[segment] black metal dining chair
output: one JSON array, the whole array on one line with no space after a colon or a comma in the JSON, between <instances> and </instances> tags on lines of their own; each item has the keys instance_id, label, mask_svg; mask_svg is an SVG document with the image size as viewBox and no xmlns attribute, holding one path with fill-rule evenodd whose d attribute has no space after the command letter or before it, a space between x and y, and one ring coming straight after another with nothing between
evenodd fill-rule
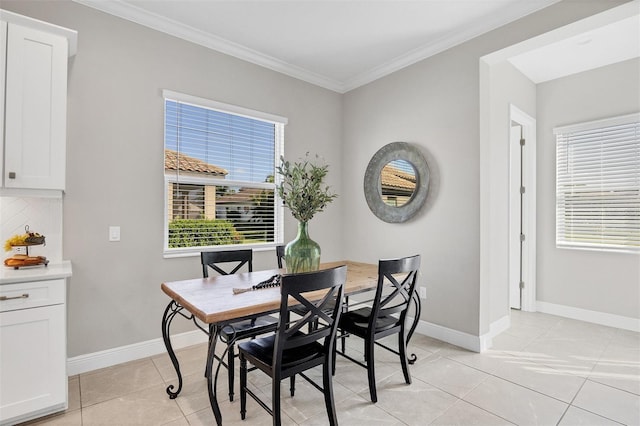
<instances>
[{"instance_id":1,"label":"black metal dining chair","mask_svg":"<svg viewBox=\"0 0 640 426\"><path fill-rule=\"evenodd\" d=\"M278 320L272 316L266 315L253 318L234 322L223 327L219 333L221 341L227 345L227 358L226 362L220 358L220 362L228 369L229 400L233 402L234 392L234 369L235 365L234 360L236 356L235 349L235 341L247 338L253 338L262 334L275 331ZM221 275L235 274L245 267L249 272L253 272L252 261L252 250L246 250L213 251L205 252L201 252L201 260L203 275L204 279L209 276L209 268ZM210 328L210 336L212 336L211 330Z\"/></svg>"},{"instance_id":2,"label":"black metal dining chair","mask_svg":"<svg viewBox=\"0 0 640 426\"><path fill-rule=\"evenodd\" d=\"M245 420L247 394L273 416L273 425L281 425L280 381L290 377L290 393L293 398L295 391L295 376L299 375L323 393L330 425L338 425L332 382L334 347L338 323L341 313L341 306L346 278L347 266L340 266L335 268L306 273L286 275L282 275L281 288L280 318L277 331L274 335L243 342L238 345L240 357L240 376L241 418ZM272 378L272 408L268 407L247 385L248 361ZM323 365L323 382L322 387L309 378L304 372L319 365ZM299 304L306 306L307 314L290 321L288 311ZM313 322L317 324L307 332L303 332L304 326ZM319 291L324 291L324 296L320 299L316 299ZM327 306L334 306L328 313Z\"/></svg>"},{"instance_id":3,"label":"black metal dining chair","mask_svg":"<svg viewBox=\"0 0 640 426\"><path fill-rule=\"evenodd\" d=\"M377 286L374 298L371 305L346 312L342 315L339 323L340 337L343 342L341 355L359 365L366 368L368 372L368 382L371 400L377 403L377 392L376 388L374 347L377 345L399 356L406 384L411 384L411 377L409 372L406 343L406 316L416 288L417 277L420 265L420 254L409 257L379 261ZM364 363L346 354L344 347L344 338L351 335L358 336L364 340ZM398 351L379 342L383 338L394 334L398 334Z\"/></svg>"}]
</instances>

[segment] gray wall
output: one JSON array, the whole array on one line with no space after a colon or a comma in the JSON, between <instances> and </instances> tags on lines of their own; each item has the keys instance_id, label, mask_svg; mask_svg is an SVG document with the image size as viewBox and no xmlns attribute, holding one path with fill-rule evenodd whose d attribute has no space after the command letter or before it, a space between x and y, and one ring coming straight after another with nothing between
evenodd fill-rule
<instances>
[{"instance_id":1,"label":"gray wall","mask_svg":"<svg viewBox=\"0 0 640 426\"><path fill-rule=\"evenodd\" d=\"M346 94L344 105L344 157L350 160L343 165L345 207L350 213L345 219L349 235L345 243L347 257L374 262L377 258L422 254L422 275L418 283L427 287L427 298L422 317L427 321L475 335L478 331L479 216L478 182L479 166L478 125L478 56L465 53L468 44L447 51L375 82ZM403 224L389 224L380 220L369 211L362 190L364 172L370 159L376 151L386 144L395 141L405 141L416 145L424 154L430 167L431 179L427 205L416 217Z\"/></svg>"},{"instance_id":2,"label":"gray wall","mask_svg":"<svg viewBox=\"0 0 640 426\"><path fill-rule=\"evenodd\" d=\"M611 117L640 111L640 60L635 59L537 85L538 113L538 165L537 169L538 183L538 194L537 299L545 302L640 319L640 256L636 254L560 249L555 247L555 138L553 134L554 127Z\"/></svg>"},{"instance_id":3,"label":"gray wall","mask_svg":"<svg viewBox=\"0 0 640 426\"><path fill-rule=\"evenodd\" d=\"M202 274L197 257L166 259L162 258L164 205L163 180L163 88L287 117L290 123L285 127L286 158L297 159L308 151L324 156L330 167L328 182L336 192L341 193L341 143L342 99L338 94L236 59L72 2L3 1L2 8L79 31L78 54L71 62L69 78L67 162L67 188L64 198L64 258L72 260L74 273L69 286L69 316L68 353L70 357L161 337L160 318L169 299L160 291L161 281L196 277ZM322 245L324 261L343 258L341 242L342 196L310 223L310 235ZM274 251L256 253L255 268L276 267ZM108 242L108 225L121 225L121 242ZM293 239L296 229L294 221L286 211L285 241ZM183 324L182 330L192 330L193 326L185 321L175 321Z\"/></svg>"},{"instance_id":4,"label":"gray wall","mask_svg":"<svg viewBox=\"0 0 640 426\"><path fill-rule=\"evenodd\" d=\"M345 205L345 230L349 230L344 243L346 257L372 262L379 257L420 253L423 257L420 285L426 285L428 297L423 307L422 320L476 336L488 332L490 320L498 314L490 313L492 300L506 300L506 295L492 295L491 291L504 291L500 288L480 288L480 202L479 57L623 3L619 1L564 1L394 73L344 95L344 147L343 190ZM362 177L370 158L379 148L392 141L404 141L416 144L427 157L433 178L427 207L415 218L405 224L387 224L377 219L368 209L362 190Z\"/></svg>"}]
</instances>

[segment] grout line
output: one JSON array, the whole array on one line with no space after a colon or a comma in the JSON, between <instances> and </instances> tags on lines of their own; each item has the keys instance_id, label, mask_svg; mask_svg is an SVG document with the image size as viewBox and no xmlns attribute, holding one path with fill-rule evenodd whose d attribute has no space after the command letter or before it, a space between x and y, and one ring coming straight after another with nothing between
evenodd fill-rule
<instances>
[{"instance_id":1,"label":"grout line","mask_svg":"<svg viewBox=\"0 0 640 426\"><path fill-rule=\"evenodd\" d=\"M559 425L566 414L568 412L569 408L573 406L573 402L584 386L587 380L586 377L583 382L565 409L562 415L556 424L557 425Z\"/></svg>"},{"instance_id":2,"label":"grout line","mask_svg":"<svg viewBox=\"0 0 640 426\"><path fill-rule=\"evenodd\" d=\"M158 366L154 360L152 359L156 356L151 356L147 358L151 361L151 362L162 381L162 386L166 391L167 381L165 381L163 376ZM183 409L180 404L177 403L176 399L173 399L174 403L175 403L186 422L189 424L189 422L187 419L187 415L183 410ZM183 376L183 386L185 380L184 380L186 376L184 374ZM175 381L177 381L177 377L176 375ZM167 396L168 398L168 393Z\"/></svg>"},{"instance_id":3,"label":"grout line","mask_svg":"<svg viewBox=\"0 0 640 426\"><path fill-rule=\"evenodd\" d=\"M464 399L464 396L468 395L474 390L480 386L489 377L486 377L474 387L462 396L458 396L434 384L428 382L420 378L414 377L412 375L412 379L420 381L426 384L458 399L456 402L430 423L431 424L441 417L450 409L457 403L461 401L468 404L473 406L492 415L502 419L506 421L511 424L515 424L514 423L496 413L490 411L486 409ZM472 368L490 376L491 374L481 370L471 367L452 359L446 357L442 357L466 367Z\"/></svg>"},{"instance_id":4,"label":"grout line","mask_svg":"<svg viewBox=\"0 0 640 426\"><path fill-rule=\"evenodd\" d=\"M491 415L499 418L509 423L510 424L515 425L517 424L501 416L475 404L460 398L454 405L461 401L462 402L468 404L481 410ZM453 405L447 409L443 415L450 409L454 406ZM432 424L438 419L436 419L429 424ZM442 417L442 415L438 417L438 418Z\"/></svg>"},{"instance_id":5,"label":"grout line","mask_svg":"<svg viewBox=\"0 0 640 426\"><path fill-rule=\"evenodd\" d=\"M78 390L79 398L80 412L81 426L85 425L84 424L84 417L82 399L82 384L80 375L78 375Z\"/></svg>"},{"instance_id":6,"label":"grout line","mask_svg":"<svg viewBox=\"0 0 640 426\"><path fill-rule=\"evenodd\" d=\"M498 379L515 385L544 396L555 400L564 404L568 404L568 403L557 398L526 386L525 385L499 376L493 373L482 370L476 367L465 364L453 359L446 357L451 361L476 370ZM462 398L465 402L470 402L463 399L464 397ZM479 385L475 387L478 387L482 383L482 381ZM470 392L465 395L466 397ZM579 377L578 375L574 377Z\"/></svg>"},{"instance_id":7,"label":"grout line","mask_svg":"<svg viewBox=\"0 0 640 426\"><path fill-rule=\"evenodd\" d=\"M615 386L603 383L600 382L596 380L592 380L591 378L587 377L586 380L592 383L610 388L611 389L622 392L627 393L637 398L640 398L640 395L637 394L633 392L623 389L621 389Z\"/></svg>"},{"instance_id":8,"label":"grout line","mask_svg":"<svg viewBox=\"0 0 640 426\"><path fill-rule=\"evenodd\" d=\"M573 407L587 412L606 419L619 424L624 424L598 413L591 411L590 410L573 404L578 395L585 385L589 380L587 377L580 388L570 403L569 406L563 415L561 419L562 419L568 410L569 407ZM616 389L618 388L613 388Z\"/></svg>"},{"instance_id":9,"label":"grout line","mask_svg":"<svg viewBox=\"0 0 640 426\"><path fill-rule=\"evenodd\" d=\"M411 377L414 379L419 380L447 394L457 398L457 401L452 406L448 408L445 412L447 411L460 401L466 403L484 411L492 415L502 419L514 425L514 423L498 414L488 410L473 403L464 399L464 397L468 395L481 385L485 381L489 378L486 377L472 389L466 393L461 397L451 393L447 390L443 389L436 385L428 382L419 378ZM484 371L467 365L455 360L451 359L447 357L442 357L459 364L465 367L468 367L485 374L488 376L493 376L493 375ZM445 414L443 412L438 418Z\"/></svg>"}]
</instances>

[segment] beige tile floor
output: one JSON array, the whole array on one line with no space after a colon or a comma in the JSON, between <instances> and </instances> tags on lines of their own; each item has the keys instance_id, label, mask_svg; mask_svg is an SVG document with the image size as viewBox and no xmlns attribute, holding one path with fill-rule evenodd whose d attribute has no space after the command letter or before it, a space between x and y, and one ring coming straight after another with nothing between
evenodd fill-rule
<instances>
[{"instance_id":1,"label":"beige tile floor","mask_svg":"<svg viewBox=\"0 0 640 426\"><path fill-rule=\"evenodd\" d=\"M339 422L343 425L571 425L640 425L640 334L544 314L512 311L512 327L494 340L494 347L485 353L478 354L417 334L409 347L420 358L411 369L413 384L405 385L396 357L382 350L377 351L376 367L379 402L373 405L368 399L366 371L339 356L334 384ZM171 401L164 392L167 385L176 384L174 370L166 354L75 376L69 379L69 408L66 412L30 423L43 425L212 425L213 416L209 406L203 370L206 354L205 346L199 345L177 351L184 377L183 391L177 399ZM321 393L299 379L295 398L290 398L283 384L283 425L324 425L328 423ZM226 393L226 374L222 372L219 387L223 395L220 402L224 425L271 425L271 417L249 398L247 420L240 420L239 401L229 402ZM268 378L258 371L250 373L250 380L259 393L270 403L270 386ZM361 352L361 340L351 337L348 350L353 353Z\"/></svg>"}]
</instances>

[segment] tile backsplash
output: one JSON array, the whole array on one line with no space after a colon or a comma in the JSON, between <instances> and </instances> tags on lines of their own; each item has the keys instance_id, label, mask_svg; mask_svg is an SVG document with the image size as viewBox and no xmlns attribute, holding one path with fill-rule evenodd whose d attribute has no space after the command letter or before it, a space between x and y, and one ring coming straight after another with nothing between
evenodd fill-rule
<instances>
[{"instance_id":1,"label":"tile backsplash","mask_svg":"<svg viewBox=\"0 0 640 426\"><path fill-rule=\"evenodd\" d=\"M26 224L31 232L38 232L46 237L46 246L34 246L29 248L29 254L46 256L50 262L62 262L62 242L63 202L62 198L9 197L1 196L0 201L0 240L3 246L5 241L13 235L24 233ZM11 256L11 252L5 252L1 259Z\"/></svg>"}]
</instances>

